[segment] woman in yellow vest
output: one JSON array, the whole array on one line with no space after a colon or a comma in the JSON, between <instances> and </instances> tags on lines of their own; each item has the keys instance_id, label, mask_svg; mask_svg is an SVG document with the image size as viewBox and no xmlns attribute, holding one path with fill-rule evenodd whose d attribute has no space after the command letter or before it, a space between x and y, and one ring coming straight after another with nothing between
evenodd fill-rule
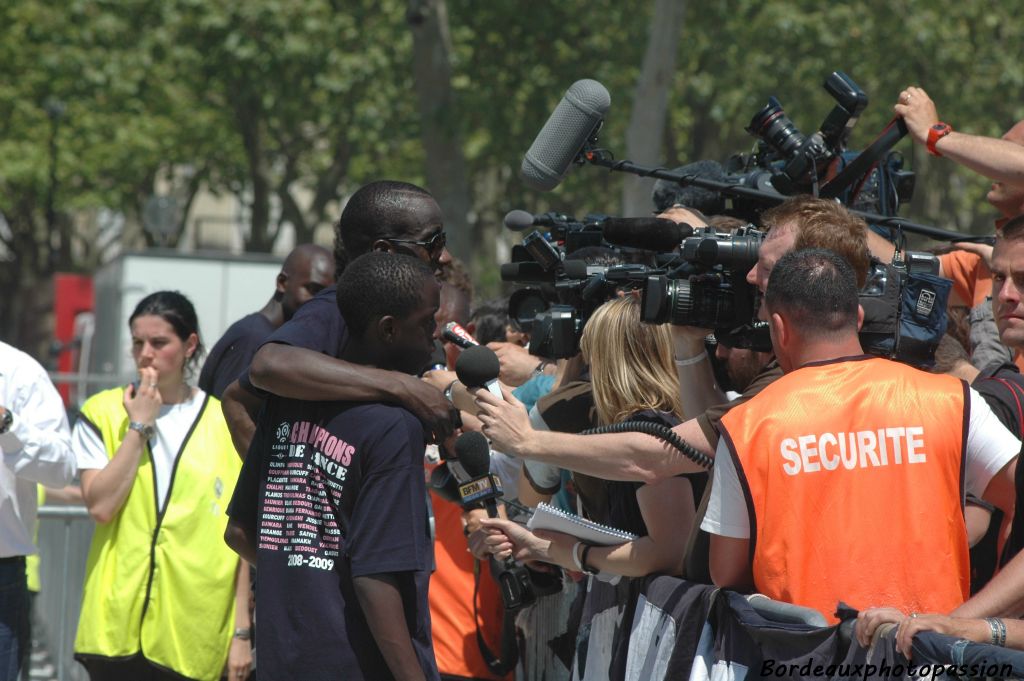
<instances>
[{"instance_id":1,"label":"woman in yellow vest","mask_svg":"<svg viewBox=\"0 0 1024 681\"><path fill-rule=\"evenodd\" d=\"M129 318L133 357L138 369L138 382L96 394L84 404L72 437L86 504L97 524L89 553L82 608L75 645L75 656L88 670L92 681L189 679L216 681L226 671L231 681L247 678L251 659L249 646L248 573L223 540L226 512L240 467L218 400L186 382L201 352L196 314L190 301L178 292L162 291L143 298Z\"/></svg>"}]
</instances>

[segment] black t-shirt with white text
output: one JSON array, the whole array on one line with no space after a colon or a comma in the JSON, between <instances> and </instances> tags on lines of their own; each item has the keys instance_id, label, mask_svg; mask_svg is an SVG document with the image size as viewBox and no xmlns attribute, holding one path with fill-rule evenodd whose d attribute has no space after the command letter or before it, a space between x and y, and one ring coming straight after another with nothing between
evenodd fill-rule
<instances>
[{"instance_id":1,"label":"black t-shirt with white text","mask_svg":"<svg viewBox=\"0 0 1024 681\"><path fill-rule=\"evenodd\" d=\"M422 424L407 411L391 405L360 403L311 403L272 397L267 401L229 511L234 520L255 530L258 558L257 604L260 632L257 660L261 678L317 681L393 678L369 630L353 588L354 577L387 573L398 577L407 627L427 679L438 679L431 639L427 589L433 556L426 514Z\"/></svg>"}]
</instances>

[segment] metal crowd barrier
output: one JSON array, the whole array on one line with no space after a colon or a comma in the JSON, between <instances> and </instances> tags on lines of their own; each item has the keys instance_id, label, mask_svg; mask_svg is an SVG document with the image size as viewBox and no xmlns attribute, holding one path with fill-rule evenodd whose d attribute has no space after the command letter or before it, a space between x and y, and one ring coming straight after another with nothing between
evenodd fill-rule
<instances>
[{"instance_id":1,"label":"metal crowd barrier","mask_svg":"<svg viewBox=\"0 0 1024 681\"><path fill-rule=\"evenodd\" d=\"M43 506L38 509L39 526L38 543L40 558L40 591L35 601L35 620L42 630L33 633L42 637L51 656L58 681L88 681L88 676L83 667L72 659L73 647L81 605L87 557L94 526L86 508L78 506Z\"/></svg>"}]
</instances>

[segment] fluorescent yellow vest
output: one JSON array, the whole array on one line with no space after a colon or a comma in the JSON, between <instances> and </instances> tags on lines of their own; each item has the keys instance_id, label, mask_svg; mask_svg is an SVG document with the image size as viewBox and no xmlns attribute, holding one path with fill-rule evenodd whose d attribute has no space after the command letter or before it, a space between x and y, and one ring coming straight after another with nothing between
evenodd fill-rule
<instances>
[{"instance_id":1,"label":"fluorescent yellow vest","mask_svg":"<svg viewBox=\"0 0 1024 681\"><path fill-rule=\"evenodd\" d=\"M235 607L235 576L239 558L223 542L227 518L225 514L240 468L218 400L208 395L175 460L165 509L158 511L152 457L148 444L142 454L135 479L122 510L111 523L96 526L88 558L81 615L75 645L76 657L127 658L141 652L148 660L190 678L214 681L220 678L231 642ZM82 417L99 432L111 458L126 434L129 420L123 406L123 387L95 394L82 407Z\"/></svg>"}]
</instances>

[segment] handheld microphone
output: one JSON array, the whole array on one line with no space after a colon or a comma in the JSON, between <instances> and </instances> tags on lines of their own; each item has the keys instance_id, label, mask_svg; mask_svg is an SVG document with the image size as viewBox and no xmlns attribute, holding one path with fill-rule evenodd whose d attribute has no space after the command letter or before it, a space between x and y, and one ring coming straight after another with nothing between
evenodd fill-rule
<instances>
[{"instance_id":1,"label":"handheld microphone","mask_svg":"<svg viewBox=\"0 0 1024 681\"><path fill-rule=\"evenodd\" d=\"M459 436L455 443L456 457L471 480L459 485L459 495L464 506L483 503L490 518L498 517L496 500L502 497L502 488L499 479L490 473L490 448L486 437L478 431L469 431Z\"/></svg>"},{"instance_id":2,"label":"handheld microphone","mask_svg":"<svg viewBox=\"0 0 1024 681\"><path fill-rule=\"evenodd\" d=\"M446 324L442 333L443 340L450 342L463 350L479 345L478 341L459 324L453 321Z\"/></svg>"},{"instance_id":3,"label":"handheld microphone","mask_svg":"<svg viewBox=\"0 0 1024 681\"><path fill-rule=\"evenodd\" d=\"M568 90L540 131L523 159L520 171L521 176L529 187L542 191L550 191L558 185L587 141L603 121L603 117L611 103L610 95L602 84L594 80L582 79L574 83Z\"/></svg>"},{"instance_id":4,"label":"handheld microphone","mask_svg":"<svg viewBox=\"0 0 1024 681\"><path fill-rule=\"evenodd\" d=\"M497 379L500 372L500 362L494 351L485 346L477 345L464 350L456 361L456 373L460 381L469 388L485 387L494 395L500 399L504 399Z\"/></svg>"},{"instance_id":5,"label":"handheld microphone","mask_svg":"<svg viewBox=\"0 0 1024 681\"><path fill-rule=\"evenodd\" d=\"M645 217L641 218L608 218L603 224L602 235L605 240L613 244L659 252L667 252L678 248L684 239L693 234L693 228L689 225L662 218Z\"/></svg>"}]
</instances>

